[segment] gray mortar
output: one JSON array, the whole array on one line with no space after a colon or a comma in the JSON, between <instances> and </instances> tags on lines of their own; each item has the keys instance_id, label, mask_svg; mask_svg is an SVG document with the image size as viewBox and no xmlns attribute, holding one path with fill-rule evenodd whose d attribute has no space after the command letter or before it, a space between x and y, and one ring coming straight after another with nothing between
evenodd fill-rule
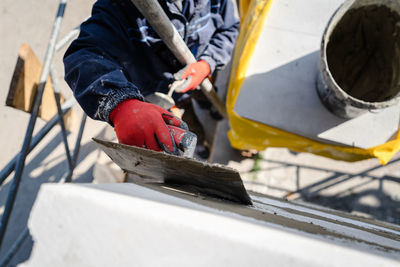
<instances>
[{"instance_id":1,"label":"gray mortar","mask_svg":"<svg viewBox=\"0 0 400 267\"><path fill-rule=\"evenodd\" d=\"M153 151L146 149L114 143L97 139L93 139L102 150L122 169L127 172L143 177L154 178L158 180L163 180L167 183L172 184L181 184L188 185L197 189L206 194L228 199L246 205L252 204L251 200L244 187L239 173L234 169L217 164L211 164L195 160L191 158L182 157Z\"/></svg>"},{"instance_id":2,"label":"gray mortar","mask_svg":"<svg viewBox=\"0 0 400 267\"><path fill-rule=\"evenodd\" d=\"M221 211L228 216L233 214L245 218L252 218L254 223L262 225L265 223L282 227L287 230L302 233L311 238L326 238L332 242L340 242L342 245L348 242L356 244L354 248L362 251L369 247L374 250L366 250L370 253L376 253L399 259L399 251L397 248L381 245L354 237L351 237L340 231L334 231L325 227L325 223L337 225L339 227L347 227L380 237L390 239L394 241L399 241L400 236L395 233L400 229L396 226L372 220L357 218L341 212L316 207L308 207L295 202L289 202L278 199L271 198L261 194L251 193L254 205L250 206L239 205L236 203L219 199L215 199L207 195L203 195L190 187L181 185L176 185L172 186L159 183L149 183L135 182L135 183L148 188L165 194L174 196L203 206ZM348 219L358 220L362 223L370 224L373 228L369 229L334 219L328 219L329 216ZM289 218L284 216L285 212L295 216L306 217L310 220L302 221ZM313 214L303 210L303 208L322 212ZM378 230L380 226L386 227L389 232ZM269 199L272 203L264 203L264 201ZM283 204L275 206L274 202ZM325 213L324 217L320 215Z\"/></svg>"}]
</instances>

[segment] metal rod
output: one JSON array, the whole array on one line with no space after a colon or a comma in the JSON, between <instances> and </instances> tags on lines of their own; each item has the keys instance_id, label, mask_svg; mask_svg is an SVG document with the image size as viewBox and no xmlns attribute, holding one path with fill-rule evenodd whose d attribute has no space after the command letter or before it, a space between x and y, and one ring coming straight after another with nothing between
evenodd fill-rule
<instances>
[{"instance_id":1,"label":"metal rod","mask_svg":"<svg viewBox=\"0 0 400 267\"><path fill-rule=\"evenodd\" d=\"M85 126L87 117L88 116L84 113L82 116L81 124L80 127L77 138L75 145L73 157L73 162L75 166L76 164L78 159L80 148L81 139L82 139Z\"/></svg>"},{"instance_id":2,"label":"metal rod","mask_svg":"<svg viewBox=\"0 0 400 267\"><path fill-rule=\"evenodd\" d=\"M66 182L70 182L73 172L74 168L76 165L80 149L80 145L84 130L86 122L87 116L84 112L81 122L75 145L73 156L73 168L68 170L68 174L63 176L60 180L60 183ZM29 231L28 227L25 227L24 231L19 235L17 239L12 246L7 252L6 255L0 263L0 267L6 267L10 262L18 251L22 245L23 243L29 235ZM51 119L55 121L53 127L56 123L58 119L56 114L55 116ZM70 101L66 101L66 103L68 102ZM75 100L74 98L71 99Z\"/></svg>"},{"instance_id":3,"label":"metal rod","mask_svg":"<svg viewBox=\"0 0 400 267\"><path fill-rule=\"evenodd\" d=\"M55 51L59 51L60 50L76 36L80 33L80 25L79 25L72 30L65 36L59 41L57 42L56 46ZM82 21L86 21L89 17L87 17Z\"/></svg>"},{"instance_id":4,"label":"metal rod","mask_svg":"<svg viewBox=\"0 0 400 267\"><path fill-rule=\"evenodd\" d=\"M79 34L80 30L80 26L78 26L71 31L63 38L56 44L55 51L59 51L60 50L74 38Z\"/></svg>"},{"instance_id":5,"label":"metal rod","mask_svg":"<svg viewBox=\"0 0 400 267\"><path fill-rule=\"evenodd\" d=\"M20 248L25 240L29 235L29 231L28 227L25 227L24 231L19 235L17 239L12 246L7 252L6 255L0 263L0 267L4 267L8 265ZM35 145L40 142L40 141L57 123L59 119L57 114L48 122L32 140L32 144L36 143ZM62 107L62 114L65 115L72 107L76 100L72 97L65 102ZM78 134L77 141L78 147L80 144L80 140L81 140L84 127L86 120L86 114L82 119L81 125ZM75 149L73 158L77 159L77 153L79 153L79 149ZM69 169L67 173L72 175L73 169ZM18 155L13 158L15 167L15 162ZM65 177L60 180L66 180ZM30 148L33 149L33 147Z\"/></svg>"},{"instance_id":6,"label":"metal rod","mask_svg":"<svg viewBox=\"0 0 400 267\"><path fill-rule=\"evenodd\" d=\"M66 155L67 159L68 169L71 170L73 169L73 165L70 152L68 143L66 130L64 120L64 118L60 102L60 91L58 86L58 82L56 72L53 66L51 66L50 71L50 76L53 86L55 101L56 101L57 111L58 118L61 129L61 132L65 150Z\"/></svg>"},{"instance_id":7,"label":"metal rod","mask_svg":"<svg viewBox=\"0 0 400 267\"><path fill-rule=\"evenodd\" d=\"M7 252L6 255L0 263L0 267L6 267L11 261L22 245L23 243L29 235L29 231L28 227L25 227L25 228L21 234L18 237L16 241Z\"/></svg>"},{"instance_id":8,"label":"metal rod","mask_svg":"<svg viewBox=\"0 0 400 267\"><path fill-rule=\"evenodd\" d=\"M167 16L157 0L130 0L144 16L167 46L182 64L187 65L196 62L195 58L172 23ZM224 105L214 89L210 81L206 77L203 81L200 86L201 89L205 95L216 108L223 117L227 118L227 113Z\"/></svg>"},{"instance_id":9,"label":"metal rod","mask_svg":"<svg viewBox=\"0 0 400 267\"><path fill-rule=\"evenodd\" d=\"M60 182L64 182L68 183L72 181L72 178L73 172L77 163L78 158L80 149L80 145L83 134L84 129L85 127L87 116L85 113L83 113L80 126L75 145L72 158L72 168L68 171L66 175L63 176L60 180Z\"/></svg>"},{"instance_id":10,"label":"metal rod","mask_svg":"<svg viewBox=\"0 0 400 267\"><path fill-rule=\"evenodd\" d=\"M58 120L58 116L57 114L51 118L39 131L32 139L31 142L28 152L28 154L34 149L53 127L57 124ZM13 157L8 163L0 172L0 185L4 182L6 178L10 175L15 168L16 163L20 153L19 153ZM77 101L73 97L69 99L62 105L62 114L65 115L71 108L75 103Z\"/></svg>"},{"instance_id":11,"label":"metal rod","mask_svg":"<svg viewBox=\"0 0 400 267\"><path fill-rule=\"evenodd\" d=\"M51 129L56 125L57 121L57 117L55 115L51 120L47 122L45 126L33 137L31 145L28 154L34 148ZM55 50L58 51L60 50L77 35L79 34L80 30L80 26L77 26L59 41L57 42ZM0 186L4 181L11 173L15 167L15 163L19 154L17 154L0 172ZM64 103L62 107L63 111L64 116L68 110L69 111L72 106L75 103L75 99L72 98ZM67 102L71 105L67 108Z\"/></svg>"},{"instance_id":12,"label":"metal rod","mask_svg":"<svg viewBox=\"0 0 400 267\"><path fill-rule=\"evenodd\" d=\"M44 64L35 96L35 100L23 143L19 157L16 165L14 177L10 187L3 215L1 219L0 230L0 249L3 242L5 233L8 225L9 220L15 201L22 175L28 150L29 150L33 132L37 118L47 78L48 78L51 64L54 56L56 40L57 40L66 5L67 0L60 0L60 2L55 20L45 57Z\"/></svg>"}]
</instances>

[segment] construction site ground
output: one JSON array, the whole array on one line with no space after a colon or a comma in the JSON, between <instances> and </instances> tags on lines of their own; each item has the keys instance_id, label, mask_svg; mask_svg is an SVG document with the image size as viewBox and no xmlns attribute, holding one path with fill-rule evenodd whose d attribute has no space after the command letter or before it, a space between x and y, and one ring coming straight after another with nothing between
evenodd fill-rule
<instances>
[{"instance_id":1,"label":"construction site ground","mask_svg":"<svg viewBox=\"0 0 400 267\"><path fill-rule=\"evenodd\" d=\"M393 223L400 224L400 154L398 154L385 166L380 165L378 161L374 159L353 163L332 160L306 153L294 153L284 148L270 148L251 158L246 158L230 147L225 135L228 125L222 123L219 127L219 140L218 149L213 156L215 160L235 168L240 171L247 189L265 194L292 200L308 201L325 206ZM28 0L3 0L0 4L1 20L0 33L3 37L0 43L0 57L2 61L0 68L0 85L2 89L0 93L0 123L1 127L0 138L0 168L6 165L11 158L18 153L23 141L29 117L27 113L5 106L6 97L21 43L28 43L34 50L39 58L43 60L57 8L58 2L49 0L38 1ZM0 255L1 260L5 253L14 242L26 225L30 210L34 202L41 184L58 182L67 170L63 145L59 126L56 126L37 148L28 156L20 188ZM73 181L82 183L92 182L95 163L105 162L105 155L99 150L91 139L92 137L111 138L110 131L104 123L88 119L85 130L78 165L73 176ZM93 1L79 0L68 2L60 36L63 36L89 16ZM64 97L71 97L71 91L63 80L63 71L62 58L65 48L55 56L55 65ZM23 262L29 257L34 240L28 239L11 263ZM0 213L2 213L13 174L2 185L0 195ZM81 110L77 105L74 109L76 115L75 130L68 135L71 148L76 137ZM36 130L45 124L40 118L36 125Z\"/></svg>"}]
</instances>

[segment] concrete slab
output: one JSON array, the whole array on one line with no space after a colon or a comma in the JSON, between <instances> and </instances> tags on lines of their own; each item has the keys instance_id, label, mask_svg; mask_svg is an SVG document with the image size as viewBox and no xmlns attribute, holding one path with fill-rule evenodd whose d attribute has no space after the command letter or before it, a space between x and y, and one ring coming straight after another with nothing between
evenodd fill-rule
<instances>
[{"instance_id":1,"label":"concrete slab","mask_svg":"<svg viewBox=\"0 0 400 267\"><path fill-rule=\"evenodd\" d=\"M243 84L234 109L240 116L321 142L363 148L368 148L385 143L393 138L399 129L400 115L400 103L377 113L367 113L353 119L342 119L332 114L323 106L318 97L315 86L316 82L320 46L322 35L330 17L344 0L317 0L307 1L286 0L273 2L253 55Z\"/></svg>"},{"instance_id":2,"label":"concrete slab","mask_svg":"<svg viewBox=\"0 0 400 267\"><path fill-rule=\"evenodd\" d=\"M266 264L276 266L338 266L351 265L368 266L397 266L400 259L400 228L393 225L361 219L313 206L287 202L258 195L251 195L255 203L253 207L248 207L202 197L158 185L147 185L148 188L132 184L108 184L106 185L43 185L30 217L29 226L34 242L34 247L31 258L20 266L129 266L133 265L146 266L265 266Z\"/></svg>"}]
</instances>

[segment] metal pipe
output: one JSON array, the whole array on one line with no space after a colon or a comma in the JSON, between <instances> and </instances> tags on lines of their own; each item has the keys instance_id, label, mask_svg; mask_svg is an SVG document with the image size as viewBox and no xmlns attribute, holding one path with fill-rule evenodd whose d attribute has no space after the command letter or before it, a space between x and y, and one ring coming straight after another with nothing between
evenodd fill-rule
<instances>
[{"instance_id":1,"label":"metal pipe","mask_svg":"<svg viewBox=\"0 0 400 267\"><path fill-rule=\"evenodd\" d=\"M17 239L12 246L7 252L6 255L0 263L0 267L4 267L8 265L20 248L25 240L29 235L29 231L28 227L25 227L24 231L19 235ZM57 124L59 118L58 113L48 122L32 140L32 144L36 142L36 144L40 142L40 141L49 131L51 129ZM75 159L75 164L72 166L75 167L76 159L78 158L79 148L77 149L80 145L87 116L84 113L80 127L74 151L73 159ZM76 101L75 98L72 97L63 104L62 109L62 114L65 115L71 108ZM68 174L72 176L73 168L68 170ZM13 158L15 167L15 162L18 155ZM61 178L62 182L66 180L65 178ZM46 130L43 129L46 128ZM33 147L30 148L33 149Z\"/></svg>"},{"instance_id":2,"label":"metal pipe","mask_svg":"<svg viewBox=\"0 0 400 267\"><path fill-rule=\"evenodd\" d=\"M79 34L80 30L80 26L78 26L75 28L70 32L62 39L56 44L55 51L59 51L60 50L68 43L77 35Z\"/></svg>"},{"instance_id":3,"label":"metal pipe","mask_svg":"<svg viewBox=\"0 0 400 267\"><path fill-rule=\"evenodd\" d=\"M28 227L25 227L24 231L19 235L17 239L12 246L7 252L6 255L0 263L0 267L4 267L8 265L22 245L25 240L29 235L29 231ZM75 168L78 157L80 145L87 117L87 115L83 114L75 146L73 156L73 162L74 160L73 168L74 166ZM60 179L60 183L66 182L70 181L72 176L73 170L74 168L71 169L70 168L66 177L65 176ZM55 125L57 121L57 115L56 115L51 119L55 121L54 124ZM70 98L74 100L73 102L76 102L74 98ZM71 102L73 101L66 101L67 104L67 102ZM71 108L69 107L68 111Z\"/></svg>"},{"instance_id":4,"label":"metal pipe","mask_svg":"<svg viewBox=\"0 0 400 267\"><path fill-rule=\"evenodd\" d=\"M83 136L84 128L86 123L87 115L84 113L82 116L81 124L80 127L77 138L75 145L73 156L73 161L75 166L77 162L80 149L80 146L81 140Z\"/></svg>"},{"instance_id":5,"label":"metal pipe","mask_svg":"<svg viewBox=\"0 0 400 267\"><path fill-rule=\"evenodd\" d=\"M18 160L16 165L14 177L10 187L3 215L1 219L0 230L0 249L3 242L5 233L8 225L9 220L18 190L20 183L28 150L29 150L33 132L37 118L44 90L54 55L56 41L58 37L66 5L67 0L60 0L60 2L49 42L45 57L44 63L39 82L32 111L26 132L24 140Z\"/></svg>"},{"instance_id":6,"label":"metal pipe","mask_svg":"<svg viewBox=\"0 0 400 267\"><path fill-rule=\"evenodd\" d=\"M28 152L28 154L34 149L53 127L57 124L58 120L58 116L57 114L51 118L39 131L32 139L31 142ZM16 163L20 153L19 153L13 157L8 163L0 172L0 186L15 168ZM62 105L62 114L65 115L72 107L75 103L77 101L73 97L69 99Z\"/></svg>"},{"instance_id":7,"label":"metal pipe","mask_svg":"<svg viewBox=\"0 0 400 267\"><path fill-rule=\"evenodd\" d=\"M60 179L60 183L66 182L67 183L71 182L74 169L77 164L78 156L79 156L80 146L81 141L83 134L84 129L86 122L87 116L84 112L83 114L79 130L76 141L72 158L72 168L68 171L66 175L65 175Z\"/></svg>"},{"instance_id":8,"label":"metal pipe","mask_svg":"<svg viewBox=\"0 0 400 267\"><path fill-rule=\"evenodd\" d=\"M195 58L172 23L167 16L157 0L130 0L144 16L167 46L182 64L187 65L196 62ZM206 77L203 81L200 86L201 89L205 95L216 108L223 117L227 118L227 113L224 105L214 89L210 81Z\"/></svg>"},{"instance_id":9,"label":"metal pipe","mask_svg":"<svg viewBox=\"0 0 400 267\"><path fill-rule=\"evenodd\" d=\"M71 170L73 169L73 165L69 148L64 120L64 115L63 117L60 101L60 91L58 85L58 81L56 77L56 72L53 66L51 66L50 71L50 77L53 85L54 95L56 103L57 108L57 112L60 128L61 126L61 132L65 150L66 155L67 159L68 169Z\"/></svg>"},{"instance_id":10,"label":"metal pipe","mask_svg":"<svg viewBox=\"0 0 400 267\"><path fill-rule=\"evenodd\" d=\"M68 43L77 36L80 32L80 25L79 25L72 30L65 36L59 41L57 42L55 50L56 52L60 50ZM85 21L90 17L87 17L83 20Z\"/></svg>"}]
</instances>

